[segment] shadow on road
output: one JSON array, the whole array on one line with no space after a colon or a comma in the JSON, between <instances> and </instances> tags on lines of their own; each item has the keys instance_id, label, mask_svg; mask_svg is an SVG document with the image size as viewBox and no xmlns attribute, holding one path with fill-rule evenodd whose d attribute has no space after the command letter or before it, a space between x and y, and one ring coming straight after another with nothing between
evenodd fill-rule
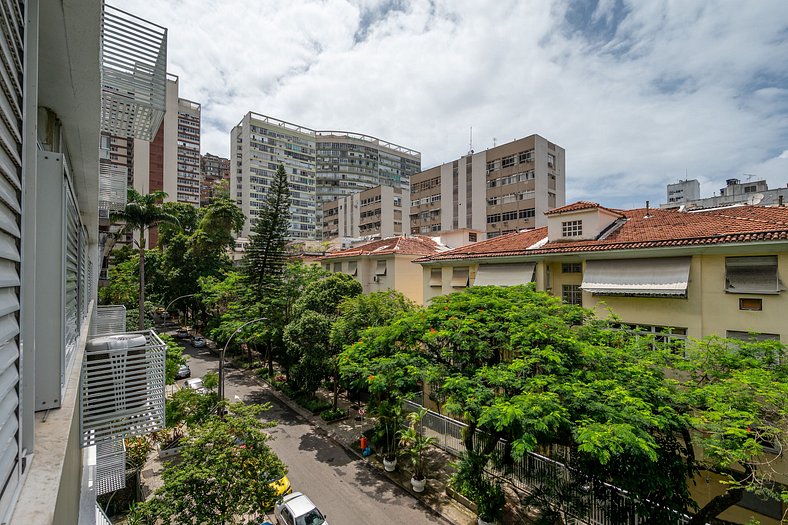
<instances>
[{"instance_id":1,"label":"shadow on road","mask_svg":"<svg viewBox=\"0 0 788 525\"><path fill-rule=\"evenodd\" d=\"M325 432L320 429L315 429L301 437L301 442L298 450L315 452L315 459L323 463L338 467L342 467L358 459L351 455L344 449L332 443L328 442L328 438Z\"/></svg>"}]
</instances>

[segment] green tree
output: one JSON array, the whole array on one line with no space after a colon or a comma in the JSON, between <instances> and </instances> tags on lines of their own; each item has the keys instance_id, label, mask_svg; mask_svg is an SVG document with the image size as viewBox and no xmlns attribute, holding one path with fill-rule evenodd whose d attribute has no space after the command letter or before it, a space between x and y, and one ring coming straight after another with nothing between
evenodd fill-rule
<instances>
[{"instance_id":1,"label":"green tree","mask_svg":"<svg viewBox=\"0 0 788 525\"><path fill-rule=\"evenodd\" d=\"M331 342L331 328L339 313L339 306L345 299L359 295L363 291L359 282L345 274L334 273L311 283L306 287L294 307L296 314L294 320L285 327L284 339L291 357L289 360L296 363L293 373L297 386L305 392L312 394L316 391L320 379L328 375L334 376L334 384L333 407L337 410L339 374L336 359L341 347Z\"/></svg>"},{"instance_id":2,"label":"green tree","mask_svg":"<svg viewBox=\"0 0 788 525\"><path fill-rule=\"evenodd\" d=\"M273 425L259 421L258 415L270 406L233 404L224 418L213 416L204 421L202 425L191 429L181 454L181 462L167 464L162 476L164 484L150 500L136 506L132 511L130 521L138 523L192 523L203 524L244 522L242 515L253 515L260 521L264 510L272 507L276 499L275 490L268 484L273 480L281 478L287 471L286 467L267 444L269 437L265 430Z\"/></svg>"},{"instance_id":3,"label":"green tree","mask_svg":"<svg viewBox=\"0 0 788 525\"><path fill-rule=\"evenodd\" d=\"M337 348L343 348L358 341L361 337L361 333L369 327L386 325L404 313L414 310L417 306L400 292L392 290L362 294L347 298L338 305L338 316L331 328L331 341Z\"/></svg>"},{"instance_id":4,"label":"green tree","mask_svg":"<svg viewBox=\"0 0 788 525\"><path fill-rule=\"evenodd\" d=\"M290 205L288 181L284 166L280 164L273 179L267 196L261 208L256 222L253 227L249 245L246 252L244 269L256 295L260 297L266 294L267 288L277 280L286 262L286 250L290 217Z\"/></svg>"},{"instance_id":5,"label":"green tree","mask_svg":"<svg viewBox=\"0 0 788 525\"><path fill-rule=\"evenodd\" d=\"M159 225L158 232L158 237L159 245L164 246L168 245L172 238L177 235L182 234L189 236L193 234L197 229L202 208L198 208L191 204L178 202L164 202L161 206L162 210L176 218L178 222L163 223Z\"/></svg>"},{"instance_id":6,"label":"green tree","mask_svg":"<svg viewBox=\"0 0 788 525\"><path fill-rule=\"evenodd\" d=\"M198 230L199 234L198 239L203 245L201 251L215 250L233 246L235 237L232 232L240 232L246 219L240 207L232 200L227 197L220 197L213 200L209 205L202 208L202 215L199 221Z\"/></svg>"},{"instance_id":7,"label":"green tree","mask_svg":"<svg viewBox=\"0 0 788 525\"><path fill-rule=\"evenodd\" d=\"M684 358L676 361L678 369L682 372L681 391L690 416L691 432L686 435L690 456L698 462L698 468L722 474L725 491L711 500L694 515L691 525L708 523L722 512L740 500L745 491L755 493L759 497L779 500L781 495L774 482L777 474L774 458L763 450L766 445L781 448L788 442L788 371L785 348L779 341L743 341L712 337L697 341L691 341L686 349Z\"/></svg>"},{"instance_id":8,"label":"green tree","mask_svg":"<svg viewBox=\"0 0 788 525\"><path fill-rule=\"evenodd\" d=\"M146 235L148 229L161 223L177 223L177 218L171 214L163 210L161 202L168 195L162 191L156 191L144 196L132 188L128 188L128 194L127 203L123 211L113 214L112 219L125 223L120 233L139 232L139 240L135 241L139 250L139 289L138 304L139 312L145 312L145 257ZM138 326L140 330L144 329L144 315L139 315Z\"/></svg>"},{"instance_id":9,"label":"green tree","mask_svg":"<svg viewBox=\"0 0 788 525\"><path fill-rule=\"evenodd\" d=\"M686 482L687 464L679 435L687 420L675 408L676 389L664 376L665 355L653 353L645 341L625 337L591 321L589 312L527 287L478 287L434 299L429 307L404 314L386 326L368 329L359 342L345 349L339 360L343 377L366 385L372 394L401 395L426 384L426 390L444 403L444 409L469 424L464 437L466 456L478 455L479 460L470 462L472 478L483 480L483 467L496 459L496 445L502 437L510 444L500 460L506 465L539 447L562 446L573 450L573 463L594 478L611 482L651 502L640 511L655 514L666 507L683 509L690 502Z\"/></svg>"}]
</instances>

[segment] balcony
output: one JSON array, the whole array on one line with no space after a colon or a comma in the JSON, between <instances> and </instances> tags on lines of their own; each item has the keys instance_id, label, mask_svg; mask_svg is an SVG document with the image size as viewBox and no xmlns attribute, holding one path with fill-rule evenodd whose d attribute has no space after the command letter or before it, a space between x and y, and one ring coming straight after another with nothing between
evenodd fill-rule
<instances>
[{"instance_id":1,"label":"balcony","mask_svg":"<svg viewBox=\"0 0 788 525\"><path fill-rule=\"evenodd\" d=\"M101 130L113 135L151 141L161 124L165 111L166 89L166 50L167 29L105 4L102 16L101 39L101 83L102 87Z\"/></svg>"},{"instance_id":2,"label":"balcony","mask_svg":"<svg viewBox=\"0 0 788 525\"><path fill-rule=\"evenodd\" d=\"M99 169L99 217L103 219L108 219L112 213L122 211L125 207L127 199L127 184L128 172L127 168L107 163L101 163Z\"/></svg>"},{"instance_id":3,"label":"balcony","mask_svg":"<svg viewBox=\"0 0 788 525\"><path fill-rule=\"evenodd\" d=\"M81 402L80 425L82 447L100 445L97 454L106 458L118 456L117 440L142 435L161 429L164 425L165 358L166 346L154 331L125 332L125 309L121 307L98 307L84 353L81 383Z\"/></svg>"}]
</instances>

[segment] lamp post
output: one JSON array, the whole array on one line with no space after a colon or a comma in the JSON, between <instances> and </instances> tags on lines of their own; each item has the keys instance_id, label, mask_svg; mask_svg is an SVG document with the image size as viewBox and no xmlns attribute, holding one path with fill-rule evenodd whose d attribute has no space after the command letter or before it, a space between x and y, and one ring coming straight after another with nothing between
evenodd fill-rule
<instances>
[{"instance_id":1,"label":"lamp post","mask_svg":"<svg viewBox=\"0 0 788 525\"><path fill-rule=\"evenodd\" d=\"M239 327L233 332L220 353L219 366L219 401L224 401L224 361L225 353L230 343L235 335L241 332L244 327L250 324L268 319L264 317L260 317L246 322Z\"/></svg>"},{"instance_id":2,"label":"lamp post","mask_svg":"<svg viewBox=\"0 0 788 525\"><path fill-rule=\"evenodd\" d=\"M194 296L197 294L188 294L177 297L168 304L164 309L165 322L169 315L168 312L169 307L173 304L180 299Z\"/></svg>"}]
</instances>

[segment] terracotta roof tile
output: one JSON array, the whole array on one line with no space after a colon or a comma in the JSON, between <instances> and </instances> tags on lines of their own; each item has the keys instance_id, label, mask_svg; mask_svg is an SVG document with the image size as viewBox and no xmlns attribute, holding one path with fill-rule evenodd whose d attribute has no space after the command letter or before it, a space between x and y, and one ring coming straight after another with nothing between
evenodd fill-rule
<instances>
[{"instance_id":1,"label":"terracotta roof tile","mask_svg":"<svg viewBox=\"0 0 788 525\"><path fill-rule=\"evenodd\" d=\"M605 207L597 203L589 201L579 201L574 203L550 210L544 213L544 215L551 215L559 213L578 211L588 209L601 209L621 216L621 210L617 210Z\"/></svg>"},{"instance_id":2,"label":"terracotta roof tile","mask_svg":"<svg viewBox=\"0 0 788 525\"><path fill-rule=\"evenodd\" d=\"M555 241L535 244L547 236L547 227L502 236L416 260L416 262L521 255L541 255L555 253L573 253L683 246L709 245L729 243L788 240L788 207L739 206L706 211L680 212L676 210L658 209L644 209L622 210L618 212L626 219L620 227L614 230L601 240Z\"/></svg>"},{"instance_id":3,"label":"terracotta roof tile","mask_svg":"<svg viewBox=\"0 0 788 525\"><path fill-rule=\"evenodd\" d=\"M427 256L436 254L445 249L445 247L429 237L423 236L396 236L375 241L353 248L341 251L330 253L318 259L321 260L358 256L369 256L398 254Z\"/></svg>"}]
</instances>

